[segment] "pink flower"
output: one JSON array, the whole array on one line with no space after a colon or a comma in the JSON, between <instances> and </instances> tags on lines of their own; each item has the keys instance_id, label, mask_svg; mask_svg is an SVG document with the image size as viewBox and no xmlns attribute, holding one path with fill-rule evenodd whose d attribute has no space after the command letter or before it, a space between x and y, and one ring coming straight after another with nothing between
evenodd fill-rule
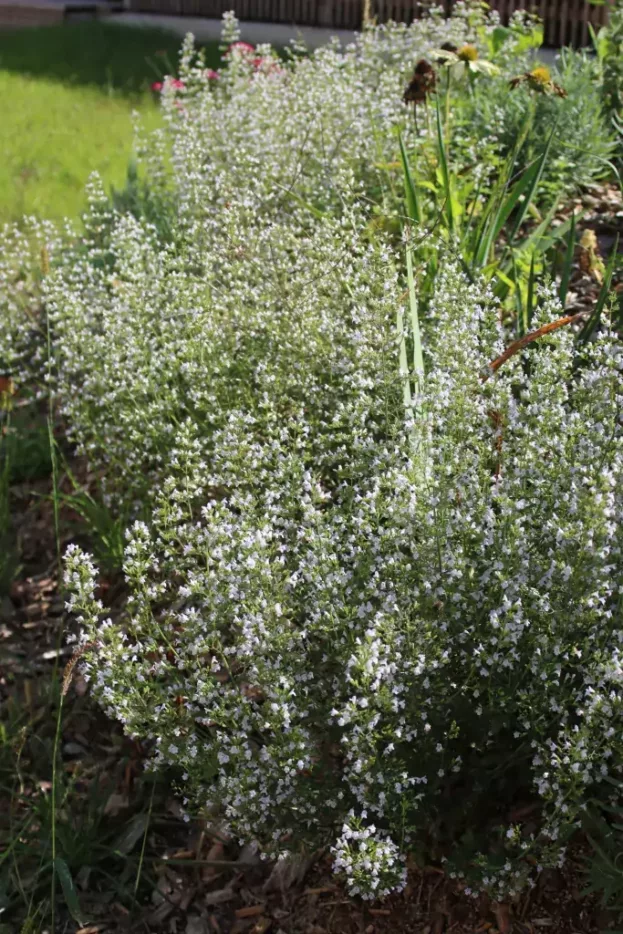
<instances>
[{"instance_id":1,"label":"pink flower","mask_svg":"<svg viewBox=\"0 0 623 934\"><path fill-rule=\"evenodd\" d=\"M162 82L157 81L152 83L151 87L152 91L157 92L163 91L162 90L163 86Z\"/></svg>"},{"instance_id":2,"label":"pink flower","mask_svg":"<svg viewBox=\"0 0 623 934\"><path fill-rule=\"evenodd\" d=\"M230 52L235 49L239 50L239 51L244 53L249 52L254 52L255 50L254 46L248 43L241 41L237 41L230 45L228 52Z\"/></svg>"},{"instance_id":3,"label":"pink flower","mask_svg":"<svg viewBox=\"0 0 623 934\"><path fill-rule=\"evenodd\" d=\"M212 69L207 69L205 72L205 77L210 80L218 80L220 77L218 72Z\"/></svg>"},{"instance_id":4,"label":"pink flower","mask_svg":"<svg viewBox=\"0 0 623 934\"><path fill-rule=\"evenodd\" d=\"M185 84L182 80L175 78L171 78L170 81L171 86L176 89L181 89L185 88Z\"/></svg>"}]
</instances>

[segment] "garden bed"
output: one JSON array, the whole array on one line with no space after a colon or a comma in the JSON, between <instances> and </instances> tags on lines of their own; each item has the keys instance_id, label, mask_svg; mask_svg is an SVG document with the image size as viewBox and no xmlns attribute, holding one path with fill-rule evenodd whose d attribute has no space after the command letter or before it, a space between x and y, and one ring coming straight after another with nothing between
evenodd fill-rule
<instances>
[{"instance_id":1,"label":"garden bed","mask_svg":"<svg viewBox=\"0 0 623 934\"><path fill-rule=\"evenodd\" d=\"M533 60L542 35L538 21L518 14L505 29L476 2L410 26L371 27L347 49L273 51L239 42L235 19L225 16L222 64L217 72L186 40L178 72L157 83L162 125L136 139L139 165L118 192L91 178L79 231L32 219L2 232L0 275L0 480L2 693L0 905L5 930L279 933L595 932L615 928L622 879L617 860L623 702L620 673L623 486L621 224L617 23L596 37L597 59L568 50L552 72Z\"/></svg>"}]
</instances>

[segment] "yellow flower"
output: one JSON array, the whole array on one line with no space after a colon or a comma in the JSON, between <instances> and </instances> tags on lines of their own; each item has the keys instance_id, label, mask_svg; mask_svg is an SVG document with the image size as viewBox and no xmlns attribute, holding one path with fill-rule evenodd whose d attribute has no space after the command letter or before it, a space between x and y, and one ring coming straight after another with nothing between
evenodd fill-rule
<instances>
[{"instance_id":1,"label":"yellow flower","mask_svg":"<svg viewBox=\"0 0 623 934\"><path fill-rule=\"evenodd\" d=\"M551 74L549 68L545 66L538 66L529 73L532 80L538 84L545 86L548 85L551 80Z\"/></svg>"},{"instance_id":2,"label":"yellow flower","mask_svg":"<svg viewBox=\"0 0 623 934\"><path fill-rule=\"evenodd\" d=\"M567 96L566 92L562 87L552 80L550 70L546 66L542 65L536 67L531 71L518 76L514 78L510 81L510 87L515 88L521 84L526 83L533 90L539 93L549 95L553 94L563 98Z\"/></svg>"},{"instance_id":3,"label":"yellow flower","mask_svg":"<svg viewBox=\"0 0 623 934\"><path fill-rule=\"evenodd\" d=\"M479 58L479 54L477 48L472 45L468 44L454 52L444 48L436 50L432 53L435 58L447 67L458 66L460 70L467 71L473 73L482 73L491 75L499 73L499 68L491 62Z\"/></svg>"},{"instance_id":4,"label":"yellow flower","mask_svg":"<svg viewBox=\"0 0 623 934\"><path fill-rule=\"evenodd\" d=\"M477 48L471 44L466 44L457 51L456 55L459 60L465 63L475 62L479 57Z\"/></svg>"}]
</instances>

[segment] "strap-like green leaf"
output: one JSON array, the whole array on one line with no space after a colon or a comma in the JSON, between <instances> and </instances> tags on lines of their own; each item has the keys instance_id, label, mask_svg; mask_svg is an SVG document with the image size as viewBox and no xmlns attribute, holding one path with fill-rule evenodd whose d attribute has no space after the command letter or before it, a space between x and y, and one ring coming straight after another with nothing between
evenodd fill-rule
<instances>
[{"instance_id":1,"label":"strap-like green leaf","mask_svg":"<svg viewBox=\"0 0 623 934\"><path fill-rule=\"evenodd\" d=\"M407 155L402 137L402 135L399 135L399 141L401 160L403 170L407 215L412 222L418 224L421 222L421 213L417 194L417 190L412 176Z\"/></svg>"},{"instance_id":2,"label":"strap-like green leaf","mask_svg":"<svg viewBox=\"0 0 623 934\"><path fill-rule=\"evenodd\" d=\"M74 882L70 871L66 861L62 858L57 856L54 861L54 866L55 872L60 882L67 907L75 921L82 926L83 922L83 916Z\"/></svg>"}]
</instances>

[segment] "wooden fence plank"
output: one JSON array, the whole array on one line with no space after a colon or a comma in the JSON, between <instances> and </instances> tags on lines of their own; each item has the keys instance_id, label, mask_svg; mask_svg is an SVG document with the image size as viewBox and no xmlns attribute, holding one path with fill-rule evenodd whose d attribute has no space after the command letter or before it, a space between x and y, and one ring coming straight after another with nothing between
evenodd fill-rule
<instances>
[{"instance_id":1,"label":"wooden fence plank","mask_svg":"<svg viewBox=\"0 0 623 934\"><path fill-rule=\"evenodd\" d=\"M130 0L130 8L134 10L202 16L221 17L224 10L234 9L240 19L253 19L291 24L324 26L330 28L360 29L362 22L364 0ZM508 18L517 10L534 10L543 21L545 44L555 46L567 44L584 45L589 43L588 23L597 29L607 20L609 0L606 6L592 7L587 0L491 0L492 9L497 10L503 22L508 22ZM372 0L372 14L379 23L391 19L408 23L421 16L428 4L418 0ZM456 0L441 0L448 13Z\"/></svg>"},{"instance_id":2,"label":"wooden fence plank","mask_svg":"<svg viewBox=\"0 0 623 934\"><path fill-rule=\"evenodd\" d=\"M570 10L569 7L569 0L566 2L562 3L559 8L559 27L560 31L559 38L559 45L567 45L569 41L568 35L569 35L568 23Z\"/></svg>"}]
</instances>

